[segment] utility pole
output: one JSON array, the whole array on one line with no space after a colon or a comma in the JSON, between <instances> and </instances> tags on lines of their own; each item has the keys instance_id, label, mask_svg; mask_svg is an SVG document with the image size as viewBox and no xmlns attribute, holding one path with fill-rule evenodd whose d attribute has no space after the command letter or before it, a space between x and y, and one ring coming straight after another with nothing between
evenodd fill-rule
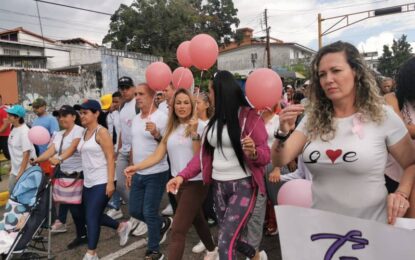
<instances>
[{"instance_id":1,"label":"utility pole","mask_svg":"<svg viewBox=\"0 0 415 260\"><path fill-rule=\"evenodd\" d=\"M376 9L369 10L342 15L331 17L322 18L321 14L319 13L317 18L318 20L318 38L319 48L323 47L322 46L322 37L329 34L344 28L350 26L367 19L374 18L380 16L402 13L411 12L415 11L415 3L409 3L405 4ZM322 31L322 22L328 20L335 20L333 25L324 31Z\"/></svg>"},{"instance_id":2,"label":"utility pole","mask_svg":"<svg viewBox=\"0 0 415 260\"><path fill-rule=\"evenodd\" d=\"M266 43L267 61L267 67L270 68L271 68L270 48L270 27L268 25L268 20L267 9L265 9L264 14L264 19L266 30Z\"/></svg>"}]
</instances>

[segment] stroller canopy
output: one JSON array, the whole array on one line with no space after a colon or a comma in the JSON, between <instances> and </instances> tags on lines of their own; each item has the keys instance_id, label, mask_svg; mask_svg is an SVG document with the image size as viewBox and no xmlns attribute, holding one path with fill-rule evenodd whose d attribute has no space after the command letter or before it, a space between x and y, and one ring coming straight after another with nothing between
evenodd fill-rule
<instances>
[{"instance_id":1,"label":"stroller canopy","mask_svg":"<svg viewBox=\"0 0 415 260\"><path fill-rule=\"evenodd\" d=\"M25 171L21 176L17 182L9 198L17 202L25 205L31 207L35 204L38 192L42 182L42 178L44 178L43 172L39 166L32 166Z\"/></svg>"}]
</instances>

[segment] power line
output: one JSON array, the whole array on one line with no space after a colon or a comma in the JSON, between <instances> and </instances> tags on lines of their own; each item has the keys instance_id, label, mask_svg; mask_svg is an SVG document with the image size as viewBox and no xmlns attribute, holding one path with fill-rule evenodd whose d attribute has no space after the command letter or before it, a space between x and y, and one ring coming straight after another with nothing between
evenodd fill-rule
<instances>
[{"instance_id":1,"label":"power line","mask_svg":"<svg viewBox=\"0 0 415 260\"><path fill-rule=\"evenodd\" d=\"M35 0L33 1L49 4L64 7L73 9L85 11L99 14L111 16L114 14L99 11L83 8L63 4L57 3L41 0Z\"/></svg>"}]
</instances>

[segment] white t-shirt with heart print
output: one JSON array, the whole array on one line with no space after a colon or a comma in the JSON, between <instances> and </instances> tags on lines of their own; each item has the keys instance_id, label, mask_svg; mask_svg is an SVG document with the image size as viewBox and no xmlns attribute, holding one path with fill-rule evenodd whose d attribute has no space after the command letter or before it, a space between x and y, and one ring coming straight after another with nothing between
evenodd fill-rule
<instances>
[{"instance_id":1,"label":"white t-shirt with heart print","mask_svg":"<svg viewBox=\"0 0 415 260\"><path fill-rule=\"evenodd\" d=\"M318 209L355 217L380 221L386 223L387 218L386 209L386 203L387 193L384 175L388 152L387 148L399 142L406 134L407 130L402 121L390 107L384 106L385 116L383 123L366 122L359 121L357 114L344 118L334 118L336 132L335 139L325 142L318 138L307 143L304 148L302 156L305 164L312 174L313 182L312 187L313 203L312 207ZM308 135L305 125L307 118L306 116L298 126L296 130ZM360 131L353 131L356 127L360 123Z\"/></svg>"}]
</instances>

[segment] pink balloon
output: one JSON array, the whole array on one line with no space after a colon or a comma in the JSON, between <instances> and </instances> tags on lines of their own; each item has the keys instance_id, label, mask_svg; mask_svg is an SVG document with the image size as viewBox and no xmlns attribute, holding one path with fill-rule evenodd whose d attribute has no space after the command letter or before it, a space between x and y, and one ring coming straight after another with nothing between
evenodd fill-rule
<instances>
[{"instance_id":1,"label":"pink balloon","mask_svg":"<svg viewBox=\"0 0 415 260\"><path fill-rule=\"evenodd\" d=\"M207 34L200 34L192 38L189 49L190 51L190 56L194 66L201 70L207 70L214 65L217 59L219 53L219 49L217 43L214 38Z\"/></svg>"},{"instance_id":2,"label":"pink balloon","mask_svg":"<svg viewBox=\"0 0 415 260\"><path fill-rule=\"evenodd\" d=\"M172 82L175 89L183 88L188 89L192 86L194 80L192 72L187 68L179 67L178 68L174 70L172 77Z\"/></svg>"},{"instance_id":3,"label":"pink balloon","mask_svg":"<svg viewBox=\"0 0 415 260\"><path fill-rule=\"evenodd\" d=\"M147 82L150 87L151 88L155 91L161 91L167 88L167 87L170 83L172 78L172 73L170 67L166 64L162 62L155 62L150 64L147 68L145 73Z\"/></svg>"},{"instance_id":4,"label":"pink balloon","mask_svg":"<svg viewBox=\"0 0 415 260\"><path fill-rule=\"evenodd\" d=\"M256 109L260 110L265 109L269 109L276 105L280 100L282 93L282 83L281 79L278 74L274 71L270 69L266 68L257 69L248 76L246 83L246 96L249 101Z\"/></svg>"},{"instance_id":5,"label":"pink balloon","mask_svg":"<svg viewBox=\"0 0 415 260\"><path fill-rule=\"evenodd\" d=\"M302 179L297 179L289 181L282 186L279 191L277 200L279 205L289 205L301 207L310 208L312 204L312 200L311 181L306 180Z\"/></svg>"},{"instance_id":6,"label":"pink balloon","mask_svg":"<svg viewBox=\"0 0 415 260\"><path fill-rule=\"evenodd\" d=\"M178 47L176 54L179 64L184 67L188 68L192 66L192 60L190 54L190 41L183 41Z\"/></svg>"},{"instance_id":7,"label":"pink balloon","mask_svg":"<svg viewBox=\"0 0 415 260\"><path fill-rule=\"evenodd\" d=\"M41 126L34 126L29 130L28 135L29 139L33 144L38 145L44 145L49 143L50 139L50 135L47 129Z\"/></svg>"}]
</instances>

